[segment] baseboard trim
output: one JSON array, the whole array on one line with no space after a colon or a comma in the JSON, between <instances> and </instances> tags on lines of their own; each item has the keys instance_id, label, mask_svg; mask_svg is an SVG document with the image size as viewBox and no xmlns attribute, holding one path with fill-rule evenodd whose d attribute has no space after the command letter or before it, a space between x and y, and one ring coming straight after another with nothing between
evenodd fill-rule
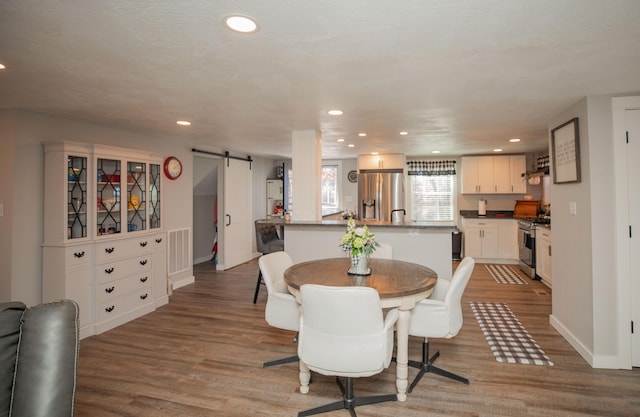
<instances>
[{"instance_id":1,"label":"baseboard trim","mask_svg":"<svg viewBox=\"0 0 640 417\"><path fill-rule=\"evenodd\" d=\"M588 363L590 365L594 368L594 358L592 352L579 340L552 314L549 317L550 323L569 343Z\"/></svg>"},{"instance_id":2,"label":"baseboard trim","mask_svg":"<svg viewBox=\"0 0 640 417\"><path fill-rule=\"evenodd\" d=\"M180 288L193 283L195 282L195 277L193 276L189 276L191 277L182 278L176 281L171 281L172 286L173 290Z\"/></svg>"}]
</instances>

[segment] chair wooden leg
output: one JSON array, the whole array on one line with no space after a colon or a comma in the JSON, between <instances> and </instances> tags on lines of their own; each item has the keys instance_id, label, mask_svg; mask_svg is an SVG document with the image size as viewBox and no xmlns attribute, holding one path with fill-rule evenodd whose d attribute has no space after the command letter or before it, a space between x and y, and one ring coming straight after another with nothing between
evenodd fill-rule
<instances>
[{"instance_id":1,"label":"chair wooden leg","mask_svg":"<svg viewBox=\"0 0 640 417\"><path fill-rule=\"evenodd\" d=\"M256 285L253 301L254 304L256 304L258 295L259 293L260 287L263 282L261 270L259 273Z\"/></svg>"}]
</instances>

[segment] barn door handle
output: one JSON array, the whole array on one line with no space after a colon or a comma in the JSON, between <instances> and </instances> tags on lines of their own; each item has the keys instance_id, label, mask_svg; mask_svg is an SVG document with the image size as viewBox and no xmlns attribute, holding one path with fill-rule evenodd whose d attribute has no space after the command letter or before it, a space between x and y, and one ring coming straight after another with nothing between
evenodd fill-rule
<instances>
[{"instance_id":1,"label":"barn door handle","mask_svg":"<svg viewBox=\"0 0 640 417\"><path fill-rule=\"evenodd\" d=\"M228 217L228 224L227 222L226 226L230 226L231 222L231 216L228 214L226 214L226 217Z\"/></svg>"}]
</instances>

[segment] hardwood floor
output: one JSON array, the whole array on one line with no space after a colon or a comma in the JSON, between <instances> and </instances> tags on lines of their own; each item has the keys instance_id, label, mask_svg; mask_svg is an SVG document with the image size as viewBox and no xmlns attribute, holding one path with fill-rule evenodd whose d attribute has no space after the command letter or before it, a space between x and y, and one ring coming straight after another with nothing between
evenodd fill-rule
<instances>
[{"instance_id":1,"label":"hardwood floor","mask_svg":"<svg viewBox=\"0 0 640 417\"><path fill-rule=\"evenodd\" d=\"M252 303L258 268L256 259L226 272L216 272L210 262L195 266L196 283L174 291L169 304L150 314L105 333L81 341L75 417L143 416L148 417L207 416L225 417L256 416L296 416L298 411L339 399L339 390L333 378L314 374L310 394L299 394L297 363L262 369L262 362L291 355L297 351L291 333L269 327L264 320L266 290L262 286L257 305ZM463 298L464 324L458 336L450 340L432 339L431 350L441 350L437 366L470 378L469 386L428 373L405 401L357 407L359 417L388 416L640 416L640 369L630 371L592 369L549 324L551 305L550 290L538 281L528 281L527 285L496 284L483 265L477 264ZM554 363L552 367L501 363L495 360L469 307L469 301L505 302ZM357 379L354 384L356 395L391 393L395 390L395 366L393 362L388 370L374 377ZM421 339L411 337L409 358L420 359ZM345 410L324 414L328 416L348 416ZM418 370L409 369L410 382Z\"/></svg>"}]
</instances>

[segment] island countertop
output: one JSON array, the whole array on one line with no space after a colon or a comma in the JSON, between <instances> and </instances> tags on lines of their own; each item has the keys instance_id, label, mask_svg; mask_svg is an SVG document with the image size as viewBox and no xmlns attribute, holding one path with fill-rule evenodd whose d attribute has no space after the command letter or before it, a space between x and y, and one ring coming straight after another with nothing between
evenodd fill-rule
<instances>
[{"instance_id":1,"label":"island countertop","mask_svg":"<svg viewBox=\"0 0 640 417\"><path fill-rule=\"evenodd\" d=\"M371 228L416 229L437 229L438 231L457 230L457 225L453 222L399 222L379 221L365 220L367 221L356 220L356 226L366 225ZM320 228L329 227L329 228L334 227L345 228L347 224L347 220L333 220L311 221L298 221L292 220L288 222L285 221L285 228L306 227L316 227Z\"/></svg>"}]
</instances>

